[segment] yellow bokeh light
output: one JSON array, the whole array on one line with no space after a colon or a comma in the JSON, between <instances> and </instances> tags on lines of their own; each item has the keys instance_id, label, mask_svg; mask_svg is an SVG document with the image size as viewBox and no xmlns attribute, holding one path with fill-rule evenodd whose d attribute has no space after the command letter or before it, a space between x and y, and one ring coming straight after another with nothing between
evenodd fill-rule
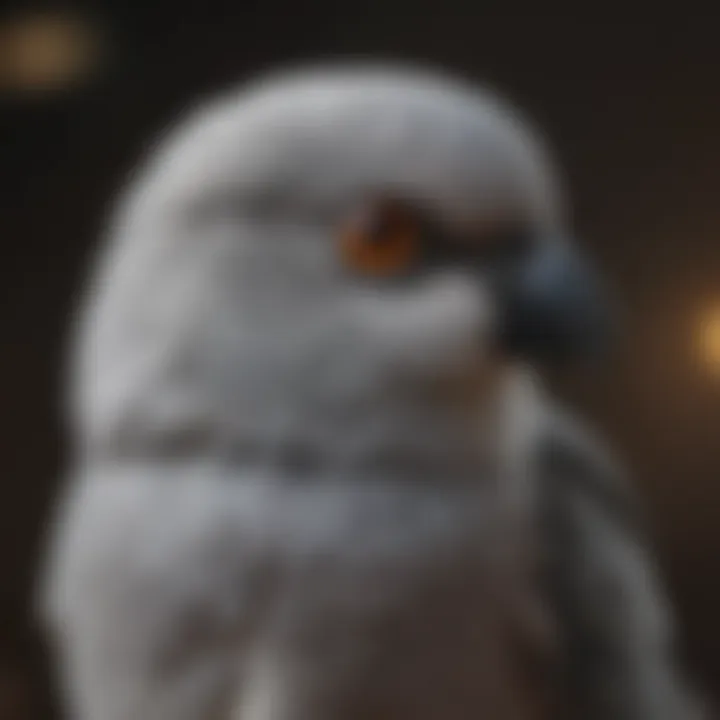
<instances>
[{"instance_id":1,"label":"yellow bokeh light","mask_svg":"<svg viewBox=\"0 0 720 720\"><path fill-rule=\"evenodd\" d=\"M720 306L711 311L702 319L700 329L700 345L701 359L716 372L720 373Z\"/></svg>"},{"instance_id":2,"label":"yellow bokeh light","mask_svg":"<svg viewBox=\"0 0 720 720\"><path fill-rule=\"evenodd\" d=\"M98 30L88 21L78 16L45 13L15 16L0 21L0 89L21 92L49 92L67 89L88 78L98 67L100 46Z\"/></svg>"}]
</instances>

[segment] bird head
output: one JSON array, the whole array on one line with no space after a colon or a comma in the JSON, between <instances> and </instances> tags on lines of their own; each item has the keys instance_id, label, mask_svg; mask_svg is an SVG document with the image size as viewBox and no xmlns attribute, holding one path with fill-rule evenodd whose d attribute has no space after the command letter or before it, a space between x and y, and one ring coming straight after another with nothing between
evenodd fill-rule
<instances>
[{"instance_id":1,"label":"bird head","mask_svg":"<svg viewBox=\"0 0 720 720\"><path fill-rule=\"evenodd\" d=\"M342 68L298 71L268 78L202 107L166 137L121 203L94 291L81 355L80 416L88 434L168 435L171 426L201 429L209 435L277 437L345 427L352 436L379 433L389 423L412 425L417 439L419 418L435 414L440 404L471 409L498 368L517 363L575 359L594 349L604 322L596 279L569 236L555 171L539 136L516 110L492 93L437 74L409 69Z\"/></svg>"}]
</instances>

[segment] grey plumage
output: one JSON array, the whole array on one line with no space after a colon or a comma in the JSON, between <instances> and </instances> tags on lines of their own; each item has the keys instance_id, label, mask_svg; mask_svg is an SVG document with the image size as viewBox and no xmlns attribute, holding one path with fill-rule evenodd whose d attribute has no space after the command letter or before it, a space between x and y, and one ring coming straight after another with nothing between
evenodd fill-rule
<instances>
[{"instance_id":1,"label":"grey plumage","mask_svg":"<svg viewBox=\"0 0 720 720\"><path fill-rule=\"evenodd\" d=\"M426 205L449 229L488 227L500 221L522 222L548 243L565 225L559 188L542 143L518 113L490 94L421 71L345 70L308 72L272 79L208 105L168 135L123 199L81 317L69 386L75 460L67 497L58 515L44 598L66 679L69 706L78 720L299 720L547 718L546 695L565 694L561 661L565 635L600 637L622 662L613 679L605 658L583 678L593 703L607 702L606 718L688 717L655 702L659 682L671 693L677 683L664 642L665 620L633 623L635 634L603 623L583 582L595 563L651 617L659 596L622 570L635 548L604 496L605 473L587 483L598 464L565 430L560 445L587 459L573 471L557 507L589 549L582 559L552 552L567 608L555 614L540 577L543 545L529 539L548 487L537 452L558 427L531 372L516 362L499 362L490 350L500 315L488 282L462 268L446 269L398 288L379 289L347 277L332 251L338 223L356 204L374 193L400 193Z\"/></svg>"},{"instance_id":2,"label":"grey plumage","mask_svg":"<svg viewBox=\"0 0 720 720\"><path fill-rule=\"evenodd\" d=\"M563 622L564 679L571 717L602 718L708 718L708 712L676 661L673 616L652 551L643 511L624 473L607 450L579 422L565 413L551 412L539 445L539 462L544 471L541 511L548 551L547 584L552 603Z\"/></svg>"}]
</instances>

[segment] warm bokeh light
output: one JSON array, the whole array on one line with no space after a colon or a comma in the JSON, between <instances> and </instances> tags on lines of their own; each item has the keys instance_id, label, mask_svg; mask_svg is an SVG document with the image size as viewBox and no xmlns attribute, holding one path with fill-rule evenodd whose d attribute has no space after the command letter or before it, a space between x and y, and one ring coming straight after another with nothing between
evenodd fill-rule
<instances>
[{"instance_id":1,"label":"warm bokeh light","mask_svg":"<svg viewBox=\"0 0 720 720\"><path fill-rule=\"evenodd\" d=\"M90 21L79 16L46 13L17 16L0 20L0 91L43 93L69 89L92 75L99 66L101 44L99 31Z\"/></svg>"},{"instance_id":2,"label":"warm bokeh light","mask_svg":"<svg viewBox=\"0 0 720 720\"><path fill-rule=\"evenodd\" d=\"M714 371L720 375L720 303L716 308L712 309L701 321L700 334L700 351L701 359Z\"/></svg>"}]
</instances>

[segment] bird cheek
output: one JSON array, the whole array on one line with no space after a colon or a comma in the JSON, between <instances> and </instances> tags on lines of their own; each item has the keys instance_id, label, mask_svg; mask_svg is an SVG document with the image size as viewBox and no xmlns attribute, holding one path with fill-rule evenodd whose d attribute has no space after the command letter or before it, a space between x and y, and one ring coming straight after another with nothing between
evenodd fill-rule
<instances>
[{"instance_id":1,"label":"bird cheek","mask_svg":"<svg viewBox=\"0 0 720 720\"><path fill-rule=\"evenodd\" d=\"M393 292L367 292L358 305L361 323L373 338L373 344L385 349L385 355L392 364L408 371L425 368L439 370L444 367L447 371L474 362L491 341L494 327L493 318L495 308L489 288L470 273L458 272L443 272Z\"/></svg>"},{"instance_id":2,"label":"bird cheek","mask_svg":"<svg viewBox=\"0 0 720 720\"><path fill-rule=\"evenodd\" d=\"M469 273L449 272L431 279L416 304L413 321L408 323L403 332L413 334L407 338L417 361L441 371L443 367L449 372L461 371L470 366L474 366L487 352L492 342L494 331L495 306L493 296L488 286Z\"/></svg>"}]
</instances>

